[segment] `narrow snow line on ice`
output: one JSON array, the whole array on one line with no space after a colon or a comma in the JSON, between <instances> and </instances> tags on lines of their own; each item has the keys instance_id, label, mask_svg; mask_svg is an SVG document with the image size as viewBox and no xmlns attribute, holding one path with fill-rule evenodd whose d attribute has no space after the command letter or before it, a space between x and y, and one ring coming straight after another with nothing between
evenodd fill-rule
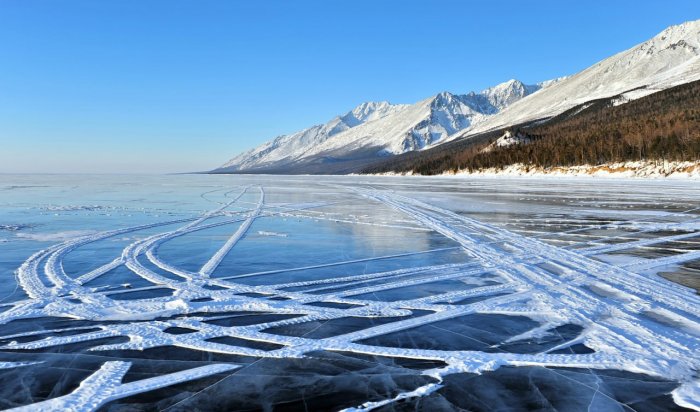
<instances>
[{"instance_id":1,"label":"narrow snow line on ice","mask_svg":"<svg viewBox=\"0 0 700 412\"><path fill-rule=\"evenodd\" d=\"M213 364L123 384L121 380L131 366L131 362L115 361L110 361L103 364L100 369L81 382L79 387L69 394L9 410L17 412L28 412L37 410L63 412L63 411L86 412L97 410L101 406L114 400L176 384L234 370L240 365L218 364Z\"/></svg>"},{"instance_id":2,"label":"narrow snow line on ice","mask_svg":"<svg viewBox=\"0 0 700 412\"><path fill-rule=\"evenodd\" d=\"M224 245L203 265L199 272L202 276L209 277L219 265L223 259L235 245L245 234L255 220L260 215L264 202L265 194L263 188L259 187L260 196L259 201L255 209L245 221L241 225L236 232L234 232Z\"/></svg>"},{"instance_id":3,"label":"narrow snow line on ice","mask_svg":"<svg viewBox=\"0 0 700 412\"><path fill-rule=\"evenodd\" d=\"M337 266L374 261L381 260L425 254L454 250L458 250L460 247L447 247L443 248L439 248L422 251L379 256L366 258L341 261L322 264L290 268L256 272L217 278L223 280L231 280L241 278L264 275L283 273L295 271L300 271L328 267Z\"/></svg>"},{"instance_id":4,"label":"narrow snow line on ice","mask_svg":"<svg viewBox=\"0 0 700 412\"><path fill-rule=\"evenodd\" d=\"M366 402L360 406L342 409L340 412L348 412L369 411L400 401L413 398L428 396L444 386L439 383L429 383L409 392L403 392L395 396L394 398L380 401Z\"/></svg>"}]
</instances>

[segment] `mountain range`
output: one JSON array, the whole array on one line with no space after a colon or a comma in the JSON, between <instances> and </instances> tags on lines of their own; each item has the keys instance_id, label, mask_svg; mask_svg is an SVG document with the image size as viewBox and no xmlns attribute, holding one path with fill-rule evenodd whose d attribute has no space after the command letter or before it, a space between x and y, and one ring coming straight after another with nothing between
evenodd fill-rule
<instances>
[{"instance_id":1,"label":"mountain range","mask_svg":"<svg viewBox=\"0 0 700 412\"><path fill-rule=\"evenodd\" d=\"M413 104L393 104L386 102L365 102L343 115L337 116L326 123L313 126L294 133L280 136L258 147L240 154L212 172L219 173L348 173L382 161L391 156L414 151L424 151L454 140L469 140L483 133L529 122L543 122L572 108L600 99L615 97L614 104L619 105L677 85L700 79L700 20L669 27L651 39L599 62L574 75L530 85L517 80L510 80L482 91L463 94L455 94L445 91Z\"/></svg>"}]
</instances>

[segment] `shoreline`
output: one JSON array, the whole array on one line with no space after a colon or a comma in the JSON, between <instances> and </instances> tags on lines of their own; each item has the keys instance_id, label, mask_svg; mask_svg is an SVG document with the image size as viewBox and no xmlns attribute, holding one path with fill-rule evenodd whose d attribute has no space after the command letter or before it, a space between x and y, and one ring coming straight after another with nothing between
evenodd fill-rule
<instances>
[{"instance_id":1,"label":"shoreline","mask_svg":"<svg viewBox=\"0 0 700 412\"><path fill-rule=\"evenodd\" d=\"M700 161L676 161L672 162L658 161L635 161L631 162L620 162L595 165L561 166L548 168L528 166L523 164L515 164L500 168L489 168L471 172L466 170L430 175L424 175L411 172L391 172L368 174L357 174L361 176L412 176L435 177L526 177L549 178L615 178L656 179L700 180Z\"/></svg>"}]
</instances>

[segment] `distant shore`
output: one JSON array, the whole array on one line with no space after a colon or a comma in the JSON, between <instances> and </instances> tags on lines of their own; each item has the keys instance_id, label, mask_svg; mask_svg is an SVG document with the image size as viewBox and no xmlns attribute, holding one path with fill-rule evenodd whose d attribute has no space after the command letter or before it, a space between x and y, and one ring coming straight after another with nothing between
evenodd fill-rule
<instances>
[{"instance_id":1,"label":"distant shore","mask_svg":"<svg viewBox=\"0 0 700 412\"><path fill-rule=\"evenodd\" d=\"M462 170L454 172L448 172L431 176L454 177L496 177L501 176L508 177L517 176L540 177L586 177L609 178L648 178L661 179L665 178L682 179L700 179L700 161L665 162L661 161L632 161L626 162L611 163L596 165L559 166L547 168L516 164L510 165L503 168L489 168L476 171ZM404 173L389 172L385 173L371 174L378 176L420 176L411 172Z\"/></svg>"}]
</instances>

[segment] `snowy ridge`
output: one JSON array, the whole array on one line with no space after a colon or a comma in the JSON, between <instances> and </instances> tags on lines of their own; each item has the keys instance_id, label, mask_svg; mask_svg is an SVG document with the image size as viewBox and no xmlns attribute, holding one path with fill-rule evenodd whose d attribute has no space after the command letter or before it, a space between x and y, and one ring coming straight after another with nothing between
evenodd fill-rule
<instances>
[{"instance_id":1,"label":"snowy ridge","mask_svg":"<svg viewBox=\"0 0 700 412\"><path fill-rule=\"evenodd\" d=\"M316 161L359 158L367 159L425 149L453 140L496 129L554 116L576 106L593 100L618 96L614 104L622 104L670 87L700 79L700 19L669 27L651 39L606 59L574 75L542 82L535 85L526 85L516 80L511 80L477 93L473 92L462 95L443 92L411 105L392 105L386 102L364 103L345 115L334 118L330 122L277 138L254 149L235 157L217 170L232 171L293 167Z\"/></svg>"},{"instance_id":2,"label":"snowy ridge","mask_svg":"<svg viewBox=\"0 0 700 412\"><path fill-rule=\"evenodd\" d=\"M540 92L515 103L496 116L470 128L459 135L460 137L498 128L510 126L527 121L550 117L576 106L592 100L611 97L622 94L620 103L639 98L670 87L700 79L700 19L669 27L651 39L599 62L576 74L550 85Z\"/></svg>"},{"instance_id":3,"label":"snowy ridge","mask_svg":"<svg viewBox=\"0 0 700 412\"><path fill-rule=\"evenodd\" d=\"M259 186L253 210L240 199L250 186L227 191L222 205L195 217L102 232L60 243L32 255L16 273L28 299L1 305L9 308L0 314L0 325L16 320L56 316L98 322L98 329L68 328L78 334L56 334L35 341L17 339L38 334L34 331L0 337L0 350L34 350L113 337L126 337L124 342L95 344L90 350L139 350L171 346L207 352L265 358L304 358L316 351L335 351L391 357L438 360L447 365L422 372L433 382L386 400L357 405L365 411L403 399L429 395L439 390L445 376L460 373L480 373L506 366L539 366L622 370L672 379L680 384L672 394L678 405L700 410L697 400L700 338L700 298L694 292L658 277L641 274L649 269L700 259L700 250L687 250L670 256L635 260L617 266L593 258L603 253L682 240L700 236L698 217L687 212L673 213L671 224L651 221L628 222L626 228L645 233L673 230L683 233L661 234L623 243L600 244L593 241L557 246L393 192L361 187L336 186L332 189L401 213L404 227L432 230L458 246L267 271L215 277L218 264L244 240L254 221L262 217L288 216L332 219L334 215L318 210L327 203L267 204L264 187ZM538 326L510 338L502 344L550 336L559 326L578 325L582 332L543 350L531 352L430 349L416 349L373 344L370 339L475 314L522 316L538 322ZM92 411L111 400L233 370L241 365L215 364L122 384L131 363L111 360L84 380L74 392L25 407L52 410ZM178 223L184 226L129 243L118 256L104 264L104 268L123 265L153 285L129 289L129 293L164 287L173 291L171 296L119 300L112 298L125 290L103 290L86 286L84 279L94 280L108 271L103 269L71 277L63 271L62 262L75 248L121 234ZM247 285L238 279L437 252L459 249L469 256L463 262L415 267L310 280ZM188 271L160 259L157 248L168 241L204 229L231 225L231 235L198 272ZM326 337L290 336L273 332L277 328L349 317L368 318L399 317L392 321ZM383 291L457 279L471 287L400 300L378 300L372 296ZM242 326L221 326L209 322L217 318L185 315L230 311L294 316ZM274 347L264 348L215 342L223 336ZM318 302L349 304L347 309L309 305ZM559 352L583 344L591 353ZM393 223L368 222L348 216L347 220L382 227ZM172 334L165 331L170 328L190 328L194 333ZM28 363L0 363L3 368L28 367ZM472 303L452 304L468 297L482 298ZM156 272L146 264L155 265L166 272Z\"/></svg>"},{"instance_id":4,"label":"snowy ridge","mask_svg":"<svg viewBox=\"0 0 700 412\"><path fill-rule=\"evenodd\" d=\"M290 162L302 157L315 146L324 142L334 135L341 133L366 122L380 119L392 113L401 111L406 105L393 105L387 102L365 102L344 115L336 117L324 124L318 125L287 135L280 136L269 142L235 157L220 167L235 170L243 170L254 167L261 167L278 163Z\"/></svg>"},{"instance_id":5,"label":"snowy ridge","mask_svg":"<svg viewBox=\"0 0 700 412\"><path fill-rule=\"evenodd\" d=\"M520 99L540 89L544 85L526 85L516 80L511 80L477 93L473 92L463 95L443 92L412 105L392 105L386 102L374 103L363 103L345 115L336 117L326 124L314 126L292 134L281 136L252 150L239 155L220 167L232 171L274 166L279 167L301 161L307 161L326 155L341 157L362 150L373 150L377 155L396 154L427 148L441 143L450 136L468 127L479 123Z\"/></svg>"}]
</instances>

